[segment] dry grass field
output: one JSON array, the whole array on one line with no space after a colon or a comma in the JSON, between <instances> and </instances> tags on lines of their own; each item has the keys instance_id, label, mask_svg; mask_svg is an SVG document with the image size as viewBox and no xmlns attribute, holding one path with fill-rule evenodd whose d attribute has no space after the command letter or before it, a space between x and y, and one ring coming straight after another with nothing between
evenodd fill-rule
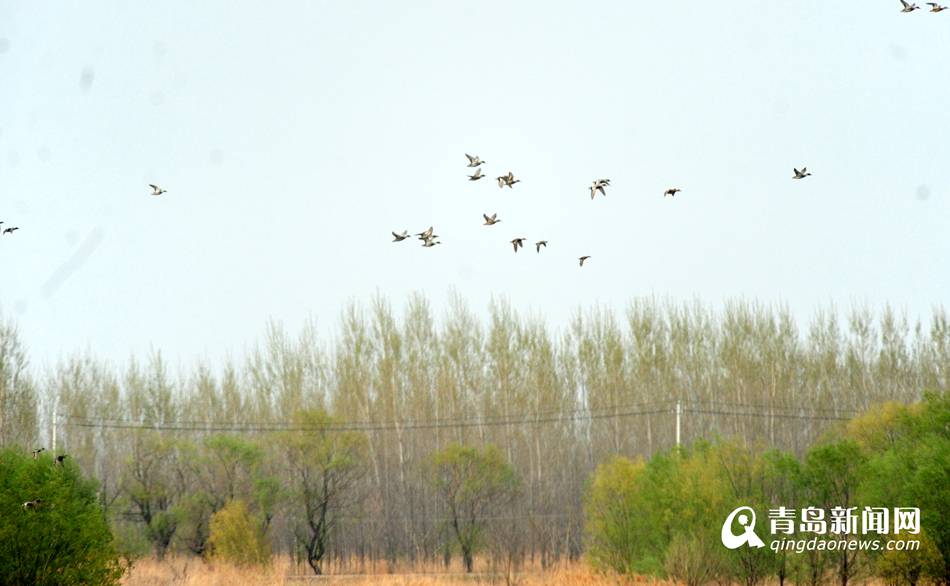
<instances>
[{"instance_id":1,"label":"dry grass field","mask_svg":"<svg viewBox=\"0 0 950 586\"><path fill-rule=\"evenodd\" d=\"M304 566L295 569L287 557L279 557L267 568L246 568L189 558L173 558L160 562L150 559L137 561L123 581L124 586L162 586L166 585L185 586L284 586L337 584L351 586L383 585L388 586L446 586L484 584L530 586L547 585L610 586L635 583L639 581L599 573L584 564L565 564L551 570L529 569L506 578L504 572L490 573L485 571L468 576L454 567L447 573L441 566L389 574L383 569L361 574L343 573L315 576ZM640 581L655 583L652 579Z\"/></svg>"}]
</instances>

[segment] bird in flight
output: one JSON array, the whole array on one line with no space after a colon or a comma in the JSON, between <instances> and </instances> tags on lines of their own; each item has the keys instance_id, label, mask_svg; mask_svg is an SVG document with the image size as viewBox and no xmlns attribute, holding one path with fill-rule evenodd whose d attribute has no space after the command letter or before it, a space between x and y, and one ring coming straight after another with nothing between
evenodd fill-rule
<instances>
[{"instance_id":1,"label":"bird in flight","mask_svg":"<svg viewBox=\"0 0 950 586\"><path fill-rule=\"evenodd\" d=\"M15 226L13 227L7 228L3 230L3 234L11 234L15 231L19 229L20 228Z\"/></svg>"},{"instance_id":2,"label":"bird in flight","mask_svg":"<svg viewBox=\"0 0 950 586\"><path fill-rule=\"evenodd\" d=\"M148 184L148 185L152 190L151 195L155 196L159 196L167 192L168 191L154 184Z\"/></svg>"},{"instance_id":3,"label":"bird in flight","mask_svg":"<svg viewBox=\"0 0 950 586\"><path fill-rule=\"evenodd\" d=\"M535 243L537 253L541 253L540 252L541 247L546 247L548 243L549 242L545 240L541 240Z\"/></svg>"},{"instance_id":4,"label":"bird in flight","mask_svg":"<svg viewBox=\"0 0 950 586\"><path fill-rule=\"evenodd\" d=\"M44 451L45 451L45 448L40 447L42 448L33 449L32 454L34 460L38 458L38 455Z\"/></svg>"},{"instance_id":5,"label":"bird in flight","mask_svg":"<svg viewBox=\"0 0 950 586\"><path fill-rule=\"evenodd\" d=\"M947 10L948 7L940 5L936 3L928 2L927 4L932 7L931 8L930 12L934 13L938 13L942 11Z\"/></svg>"},{"instance_id":6,"label":"bird in flight","mask_svg":"<svg viewBox=\"0 0 950 586\"><path fill-rule=\"evenodd\" d=\"M682 190L678 188L668 188L664 193L664 197L668 196L673 197L677 194L675 193L681 192Z\"/></svg>"},{"instance_id":7,"label":"bird in flight","mask_svg":"<svg viewBox=\"0 0 950 586\"><path fill-rule=\"evenodd\" d=\"M813 175L809 172L807 172L807 168L803 167L800 171L797 168L793 168L794 175L793 179L802 179L808 176Z\"/></svg>"},{"instance_id":8,"label":"bird in flight","mask_svg":"<svg viewBox=\"0 0 950 586\"><path fill-rule=\"evenodd\" d=\"M69 455L63 454L61 455L56 456L55 460L56 464L61 465L63 465L65 460L68 456Z\"/></svg>"},{"instance_id":9,"label":"bird in flight","mask_svg":"<svg viewBox=\"0 0 950 586\"><path fill-rule=\"evenodd\" d=\"M593 182L591 187L589 188L591 193L591 199L594 200L595 196L598 191L604 196L606 196L605 187L609 186L611 180L607 179L598 179Z\"/></svg>"},{"instance_id":10,"label":"bird in flight","mask_svg":"<svg viewBox=\"0 0 950 586\"><path fill-rule=\"evenodd\" d=\"M509 188L513 188L513 185L521 181L520 179L516 179L511 171L506 175L500 176L496 178L498 182L499 187L502 188L507 185Z\"/></svg>"},{"instance_id":11,"label":"bird in flight","mask_svg":"<svg viewBox=\"0 0 950 586\"><path fill-rule=\"evenodd\" d=\"M431 226L424 231L420 233L415 234L419 240L423 241L422 247L432 247L436 245L442 243L435 240L439 236L436 234L434 234L434 230L433 226Z\"/></svg>"},{"instance_id":12,"label":"bird in flight","mask_svg":"<svg viewBox=\"0 0 950 586\"><path fill-rule=\"evenodd\" d=\"M497 213L495 213L490 216L483 214L485 221L483 225L490 226L498 223L503 220L497 218Z\"/></svg>"},{"instance_id":13,"label":"bird in flight","mask_svg":"<svg viewBox=\"0 0 950 586\"><path fill-rule=\"evenodd\" d=\"M523 237L519 238L515 238L510 242L513 246L514 252L517 253L519 248L519 247L523 247L524 241L527 239Z\"/></svg>"},{"instance_id":14,"label":"bird in flight","mask_svg":"<svg viewBox=\"0 0 950 586\"><path fill-rule=\"evenodd\" d=\"M401 234L397 234L396 232L392 232L392 234L394 238L393 242L399 242L409 238L408 230L404 230Z\"/></svg>"},{"instance_id":15,"label":"bird in flight","mask_svg":"<svg viewBox=\"0 0 950 586\"><path fill-rule=\"evenodd\" d=\"M30 500L23 503L22 507L26 510L35 510L42 503L42 499L33 499L35 500Z\"/></svg>"},{"instance_id":16,"label":"bird in flight","mask_svg":"<svg viewBox=\"0 0 950 586\"><path fill-rule=\"evenodd\" d=\"M912 12L920 8L915 4L909 3L905 0L901 0L901 4L903 5L901 12L906 13Z\"/></svg>"},{"instance_id":17,"label":"bird in flight","mask_svg":"<svg viewBox=\"0 0 950 586\"><path fill-rule=\"evenodd\" d=\"M468 167L477 167L486 162L481 160L478 156L468 155L470 154L465 154L469 161Z\"/></svg>"},{"instance_id":18,"label":"bird in flight","mask_svg":"<svg viewBox=\"0 0 950 586\"><path fill-rule=\"evenodd\" d=\"M478 167L473 175L469 175L468 177L470 181L476 181L485 177L482 173L482 169Z\"/></svg>"},{"instance_id":19,"label":"bird in flight","mask_svg":"<svg viewBox=\"0 0 950 586\"><path fill-rule=\"evenodd\" d=\"M584 262L590 258L592 257L588 255L586 255L584 256L579 257L579 266L582 267L584 266Z\"/></svg>"}]
</instances>

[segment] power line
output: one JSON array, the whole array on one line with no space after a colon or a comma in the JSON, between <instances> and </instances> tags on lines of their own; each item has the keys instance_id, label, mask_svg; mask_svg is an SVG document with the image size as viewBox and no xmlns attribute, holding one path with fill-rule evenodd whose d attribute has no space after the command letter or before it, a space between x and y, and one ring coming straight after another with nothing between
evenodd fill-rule
<instances>
[{"instance_id":1,"label":"power line","mask_svg":"<svg viewBox=\"0 0 950 586\"><path fill-rule=\"evenodd\" d=\"M94 418L71 416L66 418L68 425L84 428L198 432L351 432L421 430L453 428L490 427L517 425L533 425L553 423L564 423L673 413L670 399L651 403L636 404L623 407L605 407L594 410L577 409L559 412L550 415L488 416L471 418L392 421L354 421L334 423L324 426L310 426L297 423L276 421L268 422L199 421L147 422L124 419ZM836 421L850 419L846 416L825 414L824 410L786 407L766 407L766 411L755 411L763 406L751 404L729 403L712 401L707 403L695 402L682 402L682 412L694 414L740 416L783 419ZM713 407L718 404L746 408L743 410L731 410ZM838 413L848 412L841 409Z\"/></svg>"},{"instance_id":2,"label":"power line","mask_svg":"<svg viewBox=\"0 0 950 586\"><path fill-rule=\"evenodd\" d=\"M684 408L682 412L687 413L714 415L733 415L766 418L793 419L814 420L836 420L840 421L852 419L849 417L836 416L816 414L809 415L788 413L775 412L771 413L767 412L741 411L730 411L718 409L700 409Z\"/></svg>"},{"instance_id":3,"label":"power line","mask_svg":"<svg viewBox=\"0 0 950 586\"><path fill-rule=\"evenodd\" d=\"M764 409L772 411L792 411L799 412L804 411L812 413L851 414L859 413L862 411L851 409L810 407L806 408L798 406L790 406L774 405L758 403L740 403L724 401L708 400L696 404L709 404L720 405L728 407L743 407L760 409Z\"/></svg>"},{"instance_id":4,"label":"power line","mask_svg":"<svg viewBox=\"0 0 950 586\"><path fill-rule=\"evenodd\" d=\"M78 427L116 429L134 429L164 431L184 431L207 432L232 431L261 432L285 432L289 431L314 432L396 431L401 430L418 430L448 428L487 427L513 425L531 425L549 423L567 423L576 421L670 413L669 409L627 411L623 412L579 414L568 416L483 420L477 419L435 422L430 421L410 422L384 422L373 424L333 424L325 426L305 426L297 424L279 423L253 426L237 423L217 423L206 425L183 425L174 423L102 422L87 420L74 421L69 424Z\"/></svg>"},{"instance_id":5,"label":"power line","mask_svg":"<svg viewBox=\"0 0 950 586\"><path fill-rule=\"evenodd\" d=\"M674 403L673 398L648 402L590 407L580 407L564 410L547 410L533 411L527 415L514 416L502 414L486 414L475 417L462 418L458 417L443 417L429 418L422 421L397 421L387 422L395 425L406 426L415 423L424 423L428 424L443 423L450 425L473 422L490 425L494 420L502 420L500 424L506 424L514 418L521 419L528 417L555 417L563 419L586 417L592 414L613 413L619 410L628 410L642 408L657 408ZM229 426L268 427L281 426L292 427L300 425L292 422L268 421L226 421L204 420L175 420L168 425L193 426ZM147 422L124 418L90 417L72 414L68 419L81 422L93 422L113 424L143 424ZM340 424L350 426L376 426L386 422L370 420L348 420Z\"/></svg>"}]
</instances>

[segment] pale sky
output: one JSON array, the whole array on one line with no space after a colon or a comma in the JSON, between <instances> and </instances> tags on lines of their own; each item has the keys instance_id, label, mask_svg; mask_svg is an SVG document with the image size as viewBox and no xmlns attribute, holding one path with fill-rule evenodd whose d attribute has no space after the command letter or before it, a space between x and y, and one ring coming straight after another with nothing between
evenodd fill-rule
<instances>
[{"instance_id":1,"label":"pale sky","mask_svg":"<svg viewBox=\"0 0 950 586\"><path fill-rule=\"evenodd\" d=\"M273 317L295 330L310 316L331 332L345 303L385 292L398 309L412 290L425 291L440 314L453 287L483 316L493 295L561 327L575 310L598 303L621 311L632 297L646 295L716 305L733 296L787 305L805 321L820 307L891 303L915 320L947 300L950 281L950 12L901 14L899 0L818 2L191 2L23 2L0 3L0 220L21 230L0 238L0 314L18 323L35 365L42 366L81 349L115 361L156 348L180 363L241 354ZM393 244L389 231L419 231L433 224L444 245L424 250L416 240ZM488 179L469 183L465 152L481 155ZM588 185L600 176L612 179L607 197L590 201ZM501 191L492 178L510 170L523 182ZM530 246L514 255L508 240L527 236ZM499 213L501 225L482 227L481 213ZM815 173L803 181L791 180L793 165ZM163 197L150 197L147 182L169 189ZM539 256L530 244L540 238L551 242ZM684 190L672 200L661 195L672 185ZM593 256L581 270L576 258Z\"/></svg>"}]
</instances>

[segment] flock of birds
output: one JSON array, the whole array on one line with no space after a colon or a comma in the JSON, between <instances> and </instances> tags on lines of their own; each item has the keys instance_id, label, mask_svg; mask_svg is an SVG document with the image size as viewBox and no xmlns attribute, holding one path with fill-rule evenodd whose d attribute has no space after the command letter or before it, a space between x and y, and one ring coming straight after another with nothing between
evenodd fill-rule
<instances>
[{"instance_id":1,"label":"flock of birds","mask_svg":"<svg viewBox=\"0 0 950 586\"><path fill-rule=\"evenodd\" d=\"M475 168L474 172L468 176L469 181L477 181L487 177L483 173L482 166L486 162L476 155L470 155L466 153L465 155L468 160L467 168ZM431 226L425 230L414 235L422 242L422 246L428 249L442 243L435 239L439 236L433 232L435 227ZM512 188L522 180L516 178L511 170L507 174L495 177L499 188ZM605 189L610 183L610 179L597 179L590 188L591 200L599 192L606 197ZM484 220L483 225L488 226L496 225L502 221L495 212L491 215L482 213ZM515 253L524 246L527 237L515 237L510 242ZM407 229L400 233L392 232L393 242L401 242L411 237ZM538 254L542 248L548 245L548 240L539 240L533 243ZM583 267L585 261L590 258L590 254L578 257L579 266ZM672 190L671 196L680 190Z\"/></svg>"},{"instance_id":2,"label":"flock of birds","mask_svg":"<svg viewBox=\"0 0 950 586\"><path fill-rule=\"evenodd\" d=\"M478 156L465 153L469 168L475 168L474 172L468 176L469 181L478 181L487 176L483 174L481 165L487 163ZM414 234L422 243L422 247L431 248L442 243L434 232L435 227L431 226L421 232ZM589 189L591 200L595 199L598 193L606 197L606 190L610 185L610 179L603 178L594 180ZM498 176L496 180L499 188L511 188L522 180L515 178L513 172L509 171L504 175ZM490 215L483 213L483 226L494 226L502 221L495 212ZM801 169L793 168L793 179L800 180L812 175L805 166ZM393 242L402 242L412 237L407 229L399 233L392 231ZM516 254L528 239L524 237L515 237L510 242ZM674 197L683 190L674 186L663 191L663 197ZM534 243L537 253L540 253L542 248L548 246L548 240L539 240ZM583 255L578 258L578 265L582 268L591 255ZM153 195L160 195L159 188L153 185L149 185L153 188Z\"/></svg>"},{"instance_id":3,"label":"flock of birds","mask_svg":"<svg viewBox=\"0 0 950 586\"><path fill-rule=\"evenodd\" d=\"M26 501L22 504L22 508L27 511L32 510L37 510L42 506L44 501L39 498ZM54 461L56 465L63 466L65 461L68 456L67 454L60 454L55 457ZM33 450L32 455L34 460L38 459L38 456L47 449L41 447Z\"/></svg>"},{"instance_id":4,"label":"flock of birds","mask_svg":"<svg viewBox=\"0 0 950 586\"><path fill-rule=\"evenodd\" d=\"M901 12L906 13L910 13L921 8L914 3L909 3L905 0L900 0L903 7ZM931 6L930 12L934 13L938 13L948 9L948 7L940 5L936 3L930 2L926 2L927 5Z\"/></svg>"}]
</instances>

